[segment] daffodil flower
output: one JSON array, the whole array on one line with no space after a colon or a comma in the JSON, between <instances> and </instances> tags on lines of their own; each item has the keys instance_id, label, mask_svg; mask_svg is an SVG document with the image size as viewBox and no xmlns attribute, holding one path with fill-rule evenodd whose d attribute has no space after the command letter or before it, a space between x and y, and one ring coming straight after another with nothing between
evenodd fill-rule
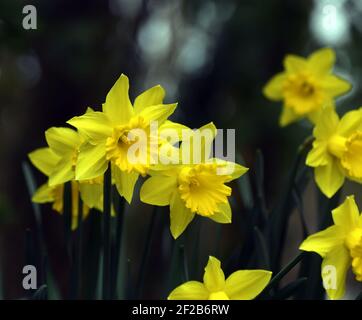
<instances>
[{"instance_id":1,"label":"daffodil flower","mask_svg":"<svg viewBox=\"0 0 362 320\"><path fill-rule=\"evenodd\" d=\"M287 55L284 60L284 65L285 71L277 74L267 83L263 90L264 95L271 100L276 101L283 101L283 110L280 119L280 125L285 126L304 117L306 117L314 123L318 118L322 107L328 105L333 105L335 98L349 91L351 87L350 83L333 74L332 71L335 61L335 54L333 50L329 48L325 48L317 51L312 54L306 59L302 57L294 55Z\"/></svg>"},{"instance_id":2,"label":"daffodil flower","mask_svg":"<svg viewBox=\"0 0 362 320\"><path fill-rule=\"evenodd\" d=\"M216 134L216 128L212 122L199 129L199 132L206 138L201 140L201 145L195 148L194 143L186 143L184 139L179 149L179 153L181 160L181 164L159 165L159 169L155 168L150 172L151 177L147 179L141 188L140 195L141 201L150 204L160 206L170 206L170 227L171 233L175 239L181 235L192 220L196 214L209 218L219 223L231 223L231 209L228 200L232 190L226 184L247 172L248 168L242 166L234 163L214 158L209 158L213 140ZM211 136L207 137L203 135L204 131L212 132Z\"/></svg>"},{"instance_id":3,"label":"daffodil flower","mask_svg":"<svg viewBox=\"0 0 362 320\"><path fill-rule=\"evenodd\" d=\"M323 280L326 291L330 299L339 299L343 297L345 292L347 271L351 267L357 281L362 281L362 217L356 204L353 196L348 196L344 203L332 211L334 225L324 230L310 236L301 244L300 249L306 251L310 251L318 253L323 259L321 270Z\"/></svg>"},{"instance_id":4,"label":"daffodil flower","mask_svg":"<svg viewBox=\"0 0 362 320\"><path fill-rule=\"evenodd\" d=\"M321 191L328 197L332 197L343 184L346 178L362 183L362 108L348 112L340 119L335 111L333 107L326 107L323 110L313 132L315 138L312 150L308 153L306 164L314 168L315 180Z\"/></svg>"},{"instance_id":5,"label":"daffodil flower","mask_svg":"<svg viewBox=\"0 0 362 320\"><path fill-rule=\"evenodd\" d=\"M84 204L83 209L83 218L87 217L89 212L89 208L95 208L102 211L103 183L103 176L90 180L75 181L75 165L77 160L78 152L83 140L79 133L70 128L56 127L52 127L45 132L46 140L49 146L48 148L40 148L30 153L29 157L34 166L48 177L48 181L39 188L32 197L32 201L39 203L53 203L53 209L59 213L63 213L63 195L65 182L71 181L72 207L72 229L76 228L78 223L79 193Z\"/></svg>"},{"instance_id":6,"label":"daffodil flower","mask_svg":"<svg viewBox=\"0 0 362 320\"><path fill-rule=\"evenodd\" d=\"M151 131L151 123L156 122L160 128L175 109L177 104L162 104L165 92L161 86L155 86L139 95L135 100L133 107L130 101L128 93L129 89L129 82L128 77L122 74L107 95L106 100L102 108L102 112L90 111L81 116L73 118L67 122L76 128L85 137L86 141L80 148L76 166L76 180L92 179L104 174L111 162L112 176L119 192L130 204L135 184L140 175L146 175L150 165L151 149L150 143ZM143 133L146 137L145 155L141 155L139 161L129 160L130 150L135 147Z\"/></svg>"},{"instance_id":7,"label":"daffodil flower","mask_svg":"<svg viewBox=\"0 0 362 320\"><path fill-rule=\"evenodd\" d=\"M272 274L270 271L262 270L240 270L233 273L226 279L219 260L212 256L210 256L204 273L203 282L193 281L189 281L175 288L170 294L168 298L170 300L251 300L258 296L267 285L269 282Z\"/></svg>"}]
</instances>

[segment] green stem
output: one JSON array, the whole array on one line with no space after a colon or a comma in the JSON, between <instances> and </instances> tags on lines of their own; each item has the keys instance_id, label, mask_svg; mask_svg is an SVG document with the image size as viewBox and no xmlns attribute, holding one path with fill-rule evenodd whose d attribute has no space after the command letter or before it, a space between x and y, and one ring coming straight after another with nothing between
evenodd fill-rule
<instances>
[{"instance_id":1,"label":"green stem","mask_svg":"<svg viewBox=\"0 0 362 320\"><path fill-rule=\"evenodd\" d=\"M103 195L104 199L103 206L103 215L104 219L103 230L103 253L104 251L103 260L103 288L102 295L104 300L110 300L110 282L111 250L111 200L111 166L109 166L104 175L104 188Z\"/></svg>"},{"instance_id":2,"label":"green stem","mask_svg":"<svg viewBox=\"0 0 362 320\"><path fill-rule=\"evenodd\" d=\"M112 265L113 266L112 273L111 293L112 299L117 299L117 284L119 280L119 264L120 260L121 250L123 231L124 218L125 200L124 198L120 198L116 189L114 189L116 194L115 195L114 205L116 213L116 236L114 250L114 259Z\"/></svg>"},{"instance_id":3,"label":"green stem","mask_svg":"<svg viewBox=\"0 0 362 320\"><path fill-rule=\"evenodd\" d=\"M148 229L146 237L146 241L143 252L142 257L139 275L137 286L137 291L138 289L137 296L139 298L141 298L143 291L144 284L147 267L151 247L152 243L152 236L155 224L157 207L155 206L153 210L150 223Z\"/></svg>"},{"instance_id":4,"label":"green stem","mask_svg":"<svg viewBox=\"0 0 362 320\"><path fill-rule=\"evenodd\" d=\"M276 285L277 285L282 278L292 269L305 257L306 253L307 252L301 252L278 273L272 278L268 285L264 290L264 292L268 292L271 289Z\"/></svg>"}]
</instances>

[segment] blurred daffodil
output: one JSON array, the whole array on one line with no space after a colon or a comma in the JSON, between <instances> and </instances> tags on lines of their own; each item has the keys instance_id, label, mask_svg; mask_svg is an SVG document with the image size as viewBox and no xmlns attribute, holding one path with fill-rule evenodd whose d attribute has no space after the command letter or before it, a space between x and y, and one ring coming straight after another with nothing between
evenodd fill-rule
<instances>
[{"instance_id":1,"label":"blurred daffodil","mask_svg":"<svg viewBox=\"0 0 362 320\"><path fill-rule=\"evenodd\" d=\"M314 168L315 180L321 191L328 197L332 197L343 184L346 178L362 183L362 108L348 112L340 119L335 111L333 107L326 107L323 110L313 132L315 138L312 149L309 153L306 160L306 164Z\"/></svg>"},{"instance_id":2,"label":"blurred daffodil","mask_svg":"<svg viewBox=\"0 0 362 320\"><path fill-rule=\"evenodd\" d=\"M170 300L251 300L261 293L270 281L272 273L270 271L262 270L240 270L233 273L226 279L219 260L214 257L210 256L204 273L203 282L193 281L189 281L175 288L170 294L168 298Z\"/></svg>"},{"instance_id":3,"label":"blurred daffodil","mask_svg":"<svg viewBox=\"0 0 362 320\"><path fill-rule=\"evenodd\" d=\"M164 125L167 119L175 110L177 104L162 104L165 92L161 86L152 87L138 96L135 100L133 107L130 101L128 93L129 89L129 80L123 73L109 92L103 105L102 112L90 111L81 116L72 118L68 123L74 125L87 141L81 146L76 165L76 180L92 179L104 174L110 162L112 166L112 175L119 193L130 203L133 195L134 187L139 175L146 175L149 168L152 154L151 137L151 123L157 123L158 127ZM133 151L134 158L129 158Z\"/></svg>"},{"instance_id":4,"label":"blurred daffodil","mask_svg":"<svg viewBox=\"0 0 362 320\"><path fill-rule=\"evenodd\" d=\"M333 105L335 98L347 92L351 89L350 83L333 74L332 71L335 61L335 54L333 50L329 48L325 48L317 51L312 54L306 59L302 57L294 55L287 55L284 60L284 65L285 71L277 74L267 83L263 90L264 95L268 98L274 101L283 101L283 110L280 119L280 125L285 126L304 117L306 117L314 123L318 118L322 107L328 105Z\"/></svg>"},{"instance_id":5,"label":"blurred daffodil","mask_svg":"<svg viewBox=\"0 0 362 320\"><path fill-rule=\"evenodd\" d=\"M353 196L348 196L344 203L332 211L334 225L324 230L310 236L301 244L300 249L306 251L310 251L318 253L323 259L321 270L324 286L330 299L337 299L342 298L345 292L347 270L352 266L352 270L355 275L357 281L362 281L362 216L359 212Z\"/></svg>"},{"instance_id":6,"label":"blurred daffodil","mask_svg":"<svg viewBox=\"0 0 362 320\"><path fill-rule=\"evenodd\" d=\"M231 209L228 200L232 190L226 184L244 174L249 169L235 163L209 157L211 150L213 141L217 131L212 122L197 130L198 135L205 138L200 140L200 144L196 145L196 133L189 129L190 139L183 141L179 149L175 148L178 153L181 160L179 164L161 165L149 172L151 176L143 185L140 192L141 201L149 204L161 206L170 206L170 226L171 232L174 238L179 237L193 219L196 214L209 218L219 223L231 223ZM203 135L204 131L210 133L209 135Z\"/></svg>"}]
</instances>

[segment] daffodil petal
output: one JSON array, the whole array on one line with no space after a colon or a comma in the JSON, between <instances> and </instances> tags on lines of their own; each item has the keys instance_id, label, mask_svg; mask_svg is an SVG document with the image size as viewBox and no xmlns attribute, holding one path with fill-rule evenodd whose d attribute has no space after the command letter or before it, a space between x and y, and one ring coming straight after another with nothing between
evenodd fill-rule
<instances>
[{"instance_id":1,"label":"daffodil petal","mask_svg":"<svg viewBox=\"0 0 362 320\"><path fill-rule=\"evenodd\" d=\"M359 210L356 203L353 195L351 196L346 197L345 201L338 207L332 211L333 220L336 225L343 227L347 230L350 230L356 227L360 227L360 217Z\"/></svg>"},{"instance_id":2,"label":"daffodil petal","mask_svg":"<svg viewBox=\"0 0 362 320\"><path fill-rule=\"evenodd\" d=\"M209 258L206 268L205 266L205 271L203 279L205 287L211 292L223 291L225 284L225 276L223 270L221 269L221 265L220 261L216 258L212 256L209 256Z\"/></svg>"},{"instance_id":3,"label":"daffodil petal","mask_svg":"<svg viewBox=\"0 0 362 320\"><path fill-rule=\"evenodd\" d=\"M285 68L288 73L293 73L302 71L307 69L307 63L306 59L303 58L292 54L288 54L284 59L283 63Z\"/></svg>"},{"instance_id":4,"label":"daffodil petal","mask_svg":"<svg viewBox=\"0 0 362 320\"><path fill-rule=\"evenodd\" d=\"M187 126L168 120L166 120L159 128L160 135L160 139L167 139L167 137L171 137L174 139L176 139L176 134L177 136L177 141L175 140L174 142L182 141L182 136L183 130L188 131L186 130L190 130Z\"/></svg>"},{"instance_id":5,"label":"daffodil petal","mask_svg":"<svg viewBox=\"0 0 362 320\"><path fill-rule=\"evenodd\" d=\"M41 185L35 192L32 197L32 201L36 203L44 203L53 202L54 200L53 192L54 188L49 186L48 183L44 183L46 184Z\"/></svg>"},{"instance_id":6,"label":"daffodil petal","mask_svg":"<svg viewBox=\"0 0 362 320\"><path fill-rule=\"evenodd\" d=\"M90 111L81 116L74 117L66 122L76 128L77 128L80 134L88 139L90 143L95 144L101 143L105 141L107 137L111 136L113 131L111 122L105 113L101 112L92 112Z\"/></svg>"},{"instance_id":7,"label":"daffodil petal","mask_svg":"<svg viewBox=\"0 0 362 320\"><path fill-rule=\"evenodd\" d=\"M338 134L347 137L357 130L362 130L362 108L357 109L359 110L355 110L347 112L340 120L337 131L338 131Z\"/></svg>"},{"instance_id":8,"label":"daffodil petal","mask_svg":"<svg viewBox=\"0 0 362 320\"><path fill-rule=\"evenodd\" d=\"M231 274L226 280L225 292L231 300L249 300L253 299L260 294L270 281L272 273L270 271L262 270L240 270Z\"/></svg>"},{"instance_id":9,"label":"daffodil petal","mask_svg":"<svg viewBox=\"0 0 362 320\"><path fill-rule=\"evenodd\" d=\"M343 297L345 293L346 282L346 278L347 272L351 264L351 261L349 253L345 246L341 245L334 248L323 260L321 270L322 277L324 284L329 287L325 288L329 298L333 300L339 299ZM334 282L333 275L337 276Z\"/></svg>"},{"instance_id":10,"label":"daffodil petal","mask_svg":"<svg viewBox=\"0 0 362 320\"><path fill-rule=\"evenodd\" d=\"M152 205L163 206L169 205L171 198L173 192L177 192L177 177L159 176L152 176L145 181L142 186L140 192L140 197L141 201Z\"/></svg>"},{"instance_id":11,"label":"daffodil petal","mask_svg":"<svg viewBox=\"0 0 362 320\"><path fill-rule=\"evenodd\" d=\"M310 252L314 252L318 253L321 257L325 257L330 252L337 246L339 246L344 243L345 238L345 234L342 228L338 226L334 225L322 231L316 233L310 236L302 242L299 248L301 250Z\"/></svg>"},{"instance_id":12,"label":"daffodil petal","mask_svg":"<svg viewBox=\"0 0 362 320\"><path fill-rule=\"evenodd\" d=\"M318 139L325 140L329 139L331 136L337 132L337 128L339 123L339 118L336 112L334 107L330 106L328 106L323 109L319 118L313 131L313 135Z\"/></svg>"},{"instance_id":13,"label":"daffodil petal","mask_svg":"<svg viewBox=\"0 0 362 320\"><path fill-rule=\"evenodd\" d=\"M43 148L37 149L28 154L30 160L33 165L39 170L46 175L49 176L52 171L53 171L55 166L60 159L59 156L54 153L51 149L47 147L48 148Z\"/></svg>"},{"instance_id":14,"label":"daffodil petal","mask_svg":"<svg viewBox=\"0 0 362 320\"><path fill-rule=\"evenodd\" d=\"M208 291L202 283L197 281L189 281L179 286L172 291L168 297L168 300L207 300L209 295Z\"/></svg>"},{"instance_id":15,"label":"daffodil petal","mask_svg":"<svg viewBox=\"0 0 362 320\"><path fill-rule=\"evenodd\" d=\"M76 148L80 145L80 138L78 133L74 130L69 128L61 127L53 127L45 131L46 140L49 146L57 155L62 156L68 153L73 153Z\"/></svg>"},{"instance_id":16,"label":"daffodil petal","mask_svg":"<svg viewBox=\"0 0 362 320\"><path fill-rule=\"evenodd\" d=\"M165 96L165 91L162 86L158 85L155 86L145 91L136 98L134 104L134 108L135 114L138 114L147 107L154 105L159 105L163 103L163 100Z\"/></svg>"},{"instance_id":17,"label":"daffodil petal","mask_svg":"<svg viewBox=\"0 0 362 320\"><path fill-rule=\"evenodd\" d=\"M294 110L289 107L283 106L282 112L279 121L279 123L281 127L284 127L297 120L300 119L300 115L299 115L293 111Z\"/></svg>"},{"instance_id":18,"label":"daffodil petal","mask_svg":"<svg viewBox=\"0 0 362 320\"><path fill-rule=\"evenodd\" d=\"M138 179L139 175L137 172L130 172L130 173L122 171L116 166L112 166L113 177L114 177L117 189L120 195L124 197L129 204L131 203L133 195L135 185Z\"/></svg>"},{"instance_id":19,"label":"daffodil petal","mask_svg":"<svg viewBox=\"0 0 362 320\"><path fill-rule=\"evenodd\" d=\"M75 178L75 172L73 168L72 158L70 157L65 157L58 161L58 162L51 173L49 177L49 186L53 186L65 183L65 182L70 181Z\"/></svg>"},{"instance_id":20,"label":"daffodil petal","mask_svg":"<svg viewBox=\"0 0 362 320\"><path fill-rule=\"evenodd\" d=\"M324 195L325 194L330 199L342 186L344 182L345 178L343 172L341 171L337 160L334 159L326 165L317 167L314 169L315 175L315 179L316 183Z\"/></svg>"},{"instance_id":21,"label":"daffodil petal","mask_svg":"<svg viewBox=\"0 0 362 320\"><path fill-rule=\"evenodd\" d=\"M284 73L279 73L272 77L268 82L263 89L263 94L269 99L274 101L278 101L283 99L283 85L285 81L286 77L285 73L283 72Z\"/></svg>"},{"instance_id":22,"label":"daffodil petal","mask_svg":"<svg viewBox=\"0 0 362 320\"><path fill-rule=\"evenodd\" d=\"M93 179L103 175L106 170L108 166L108 163L106 159L105 152L105 144L101 143L97 145L93 145L88 143L86 143L80 146L77 162L76 169L76 180L82 180Z\"/></svg>"},{"instance_id":23,"label":"daffodil petal","mask_svg":"<svg viewBox=\"0 0 362 320\"><path fill-rule=\"evenodd\" d=\"M214 213L213 215L209 216L209 218L216 222L224 224L227 224L232 222L232 214L230 205L227 201L227 203L221 203L218 205L218 209L219 211Z\"/></svg>"},{"instance_id":24,"label":"daffodil petal","mask_svg":"<svg viewBox=\"0 0 362 320\"><path fill-rule=\"evenodd\" d=\"M80 182L80 183L79 187L82 200L89 208L95 208L101 211L103 210L103 184L91 183Z\"/></svg>"},{"instance_id":25,"label":"daffodil petal","mask_svg":"<svg viewBox=\"0 0 362 320\"><path fill-rule=\"evenodd\" d=\"M328 75L323 78L323 87L326 92L333 97L339 96L348 92L352 88L351 84L347 81L335 75Z\"/></svg>"},{"instance_id":26,"label":"daffodil petal","mask_svg":"<svg viewBox=\"0 0 362 320\"><path fill-rule=\"evenodd\" d=\"M123 124L128 122L132 118L134 111L131 103L129 97L129 80L127 76L122 74L113 86L107 95L106 101L103 105L103 111L114 124Z\"/></svg>"},{"instance_id":27,"label":"daffodil petal","mask_svg":"<svg viewBox=\"0 0 362 320\"><path fill-rule=\"evenodd\" d=\"M311 54L308 58L308 64L312 70L320 76L329 73L332 69L335 63L335 51L330 48L325 48L318 50Z\"/></svg>"},{"instance_id":28,"label":"daffodil petal","mask_svg":"<svg viewBox=\"0 0 362 320\"><path fill-rule=\"evenodd\" d=\"M309 152L306 159L306 164L311 167L315 167L327 165L330 161L332 161L331 157L328 152L327 147L327 142L325 141L321 141L315 140L313 143L313 147Z\"/></svg>"},{"instance_id":29,"label":"daffodil petal","mask_svg":"<svg viewBox=\"0 0 362 320\"><path fill-rule=\"evenodd\" d=\"M171 233L174 239L178 238L184 231L188 225L193 219L195 214L190 211L185 205L180 196L178 192L174 192L172 195L170 205L170 227Z\"/></svg>"},{"instance_id":30,"label":"daffodil petal","mask_svg":"<svg viewBox=\"0 0 362 320\"><path fill-rule=\"evenodd\" d=\"M176 103L172 104L162 104L150 106L143 109L139 114L147 122L151 121L158 122L158 126L161 126L174 111L176 109L177 105Z\"/></svg>"}]
</instances>

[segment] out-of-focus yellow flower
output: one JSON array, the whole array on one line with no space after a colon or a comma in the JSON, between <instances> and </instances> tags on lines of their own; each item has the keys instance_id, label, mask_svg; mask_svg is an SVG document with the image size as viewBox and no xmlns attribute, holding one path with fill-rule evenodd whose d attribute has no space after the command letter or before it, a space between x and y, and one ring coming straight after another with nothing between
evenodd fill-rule
<instances>
[{"instance_id":1,"label":"out-of-focus yellow flower","mask_svg":"<svg viewBox=\"0 0 362 320\"><path fill-rule=\"evenodd\" d=\"M332 106L323 109L320 117L314 129L313 134L315 138L312 149L309 153L306 160L306 164L314 168L315 180L321 191L328 197L332 197L343 184L346 177L357 182L362 183L362 108L348 112L340 119Z\"/></svg>"},{"instance_id":2,"label":"out-of-focus yellow flower","mask_svg":"<svg viewBox=\"0 0 362 320\"><path fill-rule=\"evenodd\" d=\"M201 127L198 132L206 138L201 140L201 145L195 148L193 143L186 144L185 139L178 150L181 160L181 164L159 165L158 169L153 168L150 172L151 177L144 183L141 189L140 194L141 201L149 204L161 206L170 205L170 226L171 232L174 238L179 237L193 219L196 214L209 218L219 223L231 223L231 209L228 200L232 190L225 184L237 178L245 173L248 169L238 164L214 158L209 158L213 140L217 131L213 123ZM211 132L211 136L207 137L203 133L204 131ZM190 137L194 134L190 129Z\"/></svg>"},{"instance_id":3,"label":"out-of-focus yellow flower","mask_svg":"<svg viewBox=\"0 0 362 320\"><path fill-rule=\"evenodd\" d=\"M357 281L362 281L362 216L359 212L353 196L348 196L342 205L332 211L334 225L324 230L310 236L301 244L300 249L306 251L310 251L318 253L323 259L321 271L325 289L330 299L338 299L344 296L345 290L345 282L348 269L352 266L352 270L355 275Z\"/></svg>"},{"instance_id":4,"label":"out-of-focus yellow flower","mask_svg":"<svg viewBox=\"0 0 362 320\"><path fill-rule=\"evenodd\" d=\"M134 187L139 175L146 175L150 165L151 151L150 140L151 130L150 126L151 122L156 122L160 128L175 109L177 104L162 104L165 92L161 86L155 86L144 92L136 98L133 107L130 101L128 93L129 87L129 80L123 73L108 94L104 103L102 112L89 111L81 116L73 118L67 122L74 126L86 138L86 142L81 146L76 166L76 180L92 179L104 174L110 162L112 166L112 175L119 193L130 203L132 198ZM146 137L146 145L140 147L139 157L130 161L129 157L130 153L142 139ZM146 153L141 152L144 146Z\"/></svg>"},{"instance_id":5,"label":"out-of-focus yellow flower","mask_svg":"<svg viewBox=\"0 0 362 320\"><path fill-rule=\"evenodd\" d=\"M306 116L313 124L318 118L322 107L334 104L334 99L339 96L349 91L351 87L351 84L331 73L335 62L335 54L333 50L329 48L325 48L317 51L312 54L306 59L302 57L294 55L287 55L284 60L284 65L285 71L277 74L267 83L263 90L264 95L268 98L274 101L283 101L283 110L280 119L280 125L285 126Z\"/></svg>"},{"instance_id":6,"label":"out-of-focus yellow flower","mask_svg":"<svg viewBox=\"0 0 362 320\"><path fill-rule=\"evenodd\" d=\"M175 288L170 294L168 298L170 300L251 300L253 299L262 292L269 282L272 274L270 271L262 270L240 270L232 273L226 280L219 260L214 257L210 256L204 273L203 282L193 281L189 281Z\"/></svg>"},{"instance_id":7,"label":"out-of-focus yellow flower","mask_svg":"<svg viewBox=\"0 0 362 320\"><path fill-rule=\"evenodd\" d=\"M71 181L72 207L72 229L76 228L78 223L79 197L79 191L82 201L84 202L83 209L83 220L87 217L89 212L89 208L95 208L102 211L103 191L103 178L99 177L91 180L77 181L74 180L74 164L77 153L77 147L79 147L79 140L78 133L71 129L65 128L52 128L46 131L46 135L47 141L51 148L41 148L29 153L29 158L34 166L49 178L47 182L41 186L33 195L32 200L37 203L53 203L53 209L59 213L63 213L63 198L64 182Z\"/></svg>"}]
</instances>

